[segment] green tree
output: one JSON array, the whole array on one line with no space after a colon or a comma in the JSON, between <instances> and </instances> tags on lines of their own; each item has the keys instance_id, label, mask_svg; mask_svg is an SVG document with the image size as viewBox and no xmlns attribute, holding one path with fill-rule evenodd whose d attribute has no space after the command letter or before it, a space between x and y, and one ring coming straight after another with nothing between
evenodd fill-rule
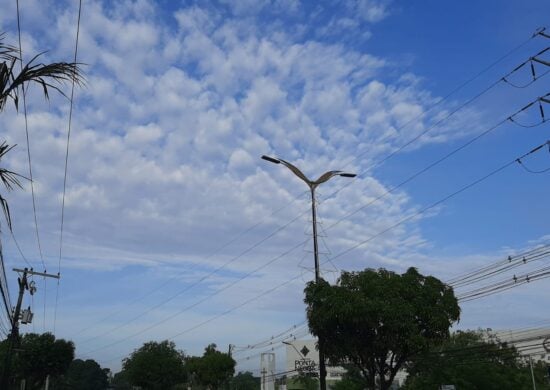
<instances>
[{"instance_id":1,"label":"green tree","mask_svg":"<svg viewBox=\"0 0 550 390\"><path fill-rule=\"evenodd\" d=\"M360 372L355 366L351 365L343 365L346 369L346 373L343 375L342 379L338 381L331 386L331 390L363 390L367 385L365 379Z\"/></svg>"},{"instance_id":2,"label":"green tree","mask_svg":"<svg viewBox=\"0 0 550 390\"><path fill-rule=\"evenodd\" d=\"M184 352L176 350L175 343L166 340L161 342L155 342L153 341L146 343L140 348L136 350L127 358L123 360L123 370L128 381L132 385L141 387L145 390L166 390L171 388L175 385L185 381L186 375L184 362L185 360Z\"/></svg>"},{"instance_id":3,"label":"green tree","mask_svg":"<svg viewBox=\"0 0 550 390\"><path fill-rule=\"evenodd\" d=\"M247 372L240 372L231 379L231 383L230 388L232 390L256 390L260 389L260 377L254 377L251 372L245 371Z\"/></svg>"},{"instance_id":4,"label":"green tree","mask_svg":"<svg viewBox=\"0 0 550 390\"><path fill-rule=\"evenodd\" d=\"M298 375L287 379L287 388L290 390L315 390L319 389L319 381L317 378L304 374L300 374Z\"/></svg>"},{"instance_id":5,"label":"green tree","mask_svg":"<svg viewBox=\"0 0 550 390\"><path fill-rule=\"evenodd\" d=\"M359 272L343 272L336 285L331 285L322 279L319 283L309 282L305 290L305 300L309 327L312 334L325 339L325 354L332 364L350 364L355 366L365 380L367 389L389 389L399 369L414 356L433 345L446 340L449 336L449 326L459 319L460 310L453 289L434 277L421 275L415 268L411 268L401 275L384 269L375 270L369 269Z\"/></svg>"},{"instance_id":6,"label":"green tree","mask_svg":"<svg viewBox=\"0 0 550 390\"><path fill-rule=\"evenodd\" d=\"M60 388L86 390L104 390L109 386L107 372L103 369L100 366L96 361L90 359L85 361L77 359L72 361L67 372Z\"/></svg>"},{"instance_id":7,"label":"green tree","mask_svg":"<svg viewBox=\"0 0 550 390\"><path fill-rule=\"evenodd\" d=\"M129 381L127 374L124 370L123 370L115 374L114 374L114 375L111 382L111 387L117 390L132 390L132 386Z\"/></svg>"},{"instance_id":8,"label":"green tree","mask_svg":"<svg viewBox=\"0 0 550 390\"><path fill-rule=\"evenodd\" d=\"M187 360L187 368L192 378L192 382L208 389L218 389L227 384L233 376L236 363L229 354L221 352L216 349L216 344L211 344L206 347L202 357L192 357Z\"/></svg>"},{"instance_id":9,"label":"green tree","mask_svg":"<svg viewBox=\"0 0 550 390\"><path fill-rule=\"evenodd\" d=\"M29 333L20 338L17 354L14 355L11 373L11 378L17 383L22 379L26 380L27 389L39 389L43 388L47 375L52 382L58 381L67 371L74 357L74 344L70 341L55 338L55 336L50 333L39 334ZM0 364L4 364L4 359L7 348L8 340L4 340L2 344L0 360Z\"/></svg>"},{"instance_id":10,"label":"green tree","mask_svg":"<svg viewBox=\"0 0 550 390\"><path fill-rule=\"evenodd\" d=\"M453 385L458 389L485 390L527 390L532 389L532 382L529 365L522 361L516 348L480 332L464 331L455 333L444 343L427 351L413 359L407 368L409 375L406 382L405 389L410 390L420 390L439 389L442 384ZM544 363L539 362L535 367L535 377L538 388L548 388Z\"/></svg>"}]
</instances>

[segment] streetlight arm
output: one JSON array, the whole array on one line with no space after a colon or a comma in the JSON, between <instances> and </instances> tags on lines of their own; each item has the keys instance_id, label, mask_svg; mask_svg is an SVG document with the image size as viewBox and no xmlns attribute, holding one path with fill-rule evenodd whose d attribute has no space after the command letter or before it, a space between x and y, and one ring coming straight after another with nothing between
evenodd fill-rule
<instances>
[{"instance_id":1,"label":"streetlight arm","mask_svg":"<svg viewBox=\"0 0 550 390\"><path fill-rule=\"evenodd\" d=\"M339 176L352 178L356 176L356 174L341 172L343 171L328 171L319 177L316 181L312 182L313 186L317 186L327 181L333 177L335 176Z\"/></svg>"},{"instance_id":2,"label":"streetlight arm","mask_svg":"<svg viewBox=\"0 0 550 390\"><path fill-rule=\"evenodd\" d=\"M290 170L298 177L306 183L310 188L312 187L312 183L297 167L290 163L282 159L272 157L264 155L263 154L261 158L267 161L277 164L282 164L288 168Z\"/></svg>"},{"instance_id":3,"label":"streetlight arm","mask_svg":"<svg viewBox=\"0 0 550 390\"><path fill-rule=\"evenodd\" d=\"M302 357L303 358L305 358L301 352L297 349L295 345L290 342L284 341L281 342L284 344L290 346L298 353L298 355Z\"/></svg>"},{"instance_id":4,"label":"streetlight arm","mask_svg":"<svg viewBox=\"0 0 550 390\"><path fill-rule=\"evenodd\" d=\"M313 182L313 184L318 185L319 185L327 181L333 177L341 174L343 172L341 171L328 171L320 176L317 180Z\"/></svg>"},{"instance_id":5,"label":"streetlight arm","mask_svg":"<svg viewBox=\"0 0 550 390\"><path fill-rule=\"evenodd\" d=\"M312 183L297 167L290 163L286 161L281 159L280 161L298 177L311 187Z\"/></svg>"},{"instance_id":6,"label":"streetlight arm","mask_svg":"<svg viewBox=\"0 0 550 390\"><path fill-rule=\"evenodd\" d=\"M282 161L278 161L280 160L269 156L263 155L260 157L265 160L276 164L280 164L281 162Z\"/></svg>"}]
</instances>

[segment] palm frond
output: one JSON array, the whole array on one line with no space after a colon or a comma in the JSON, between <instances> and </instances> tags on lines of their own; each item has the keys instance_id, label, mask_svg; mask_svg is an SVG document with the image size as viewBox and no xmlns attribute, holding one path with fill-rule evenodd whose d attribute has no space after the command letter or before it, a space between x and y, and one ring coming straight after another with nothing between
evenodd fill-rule
<instances>
[{"instance_id":1,"label":"palm frond","mask_svg":"<svg viewBox=\"0 0 550 390\"><path fill-rule=\"evenodd\" d=\"M16 73L15 64L19 60L18 51L15 47L8 45L3 42L4 34L0 34L0 61L3 60L0 64L0 112L4 109L8 98L12 99L17 110L19 105L19 94L21 89L27 84L31 82L37 83L42 87L45 99L49 99L49 90L51 89L56 91L67 98L61 87L64 83L73 81L79 86L84 84L85 82L81 69L83 63L76 63L58 62L49 64L37 63L37 59L44 54L44 52L36 55L25 65L19 73Z\"/></svg>"},{"instance_id":2,"label":"palm frond","mask_svg":"<svg viewBox=\"0 0 550 390\"><path fill-rule=\"evenodd\" d=\"M13 60L18 60L19 58L19 50L15 47L5 43L4 42L5 33L0 33L0 60L10 62Z\"/></svg>"},{"instance_id":3,"label":"palm frond","mask_svg":"<svg viewBox=\"0 0 550 390\"><path fill-rule=\"evenodd\" d=\"M0 181L4 184L5 188L9 191L16 187L22 188L19 178L23 176L11 171L4 168L0 168ZM0 194L0 207L4 215L8 226L11 231L12 226L10 213L8 204L5 198ZM0 160L16 145L9 146L5 141L0 144Z\"/></svg>"},{"instance_id":4,"label":"palm frond","mask_svg":"<svg viewBox=\"0 0 550 390\"><path fill-rule=\"evenodd\" d=\"M9 229L12 230L12 225L10 213L8 204L6 200L0 195L0 207L2 210L4 215Z\"/></svg>"},{"instance_id":5,"label":"palm frond","mask_svg":"<svg viewBox=\"0 0 550 390\"><path fill-rule=\"evenodd\" d=\"M5 188L9 191L13 190L14 186L15 187L23 188L19 179L21 178L26 179L25 177L12 171L6 169L0 166L0 181L4 184ZM11 146L7 145L5 141L0 144L0 161L9 151L15 147L15 145Z\"/></svg>"}]
</instances>

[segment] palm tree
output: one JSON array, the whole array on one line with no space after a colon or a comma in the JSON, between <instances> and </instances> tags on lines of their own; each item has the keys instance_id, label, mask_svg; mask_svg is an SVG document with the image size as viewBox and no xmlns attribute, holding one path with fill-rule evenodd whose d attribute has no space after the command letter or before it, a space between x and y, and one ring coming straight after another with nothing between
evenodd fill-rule
<instances>
[{"instance_id":1,"label":"palm tree","mask_svg":"<svg viewBox=\"0 0 550 390\"><path fill-rule=\"evenodd\" d=\"M0 33L0 113L4 109L9 98L14 102L16 109L18 109L20 93L25 93L25 86L31 82L39 84L42 88L45 98L49 100L49 90L52 89L66 96L60 88L65 82L73 81L80 86L84 82L79 63L71 63L61 62L46 64L36 62L43 52L35 56L17 72L15 65L20 59L20 54L18 49L4 42L5 33ZM16 173L0 167L0 179L6 190L10 191L15 187L21 187L19 179L24 177ZM11 230L11 219L8 204L5 198L0 193L0 206L6 219L7 225ZM2 141L0 145L0 161L13 147Z\"/></svg>"},{"instance_id":2,"label":"palm tree","mask_svg":"<svg viewBox=\"0 0 550 390\"><path fill-rule=\"evenodd\" d=\"M19 179L21 176L14 172L6 169L0 166L0 179L8 191L13 189L14 186L22 188ZM2 210L6 219L8 227L11 231L11 219L8 204L5 198L0 194L0 207ZM0 144L0 162L7 152L8 152L14 147L9 145L5 141Z\"/></svg>"}]
</instances>

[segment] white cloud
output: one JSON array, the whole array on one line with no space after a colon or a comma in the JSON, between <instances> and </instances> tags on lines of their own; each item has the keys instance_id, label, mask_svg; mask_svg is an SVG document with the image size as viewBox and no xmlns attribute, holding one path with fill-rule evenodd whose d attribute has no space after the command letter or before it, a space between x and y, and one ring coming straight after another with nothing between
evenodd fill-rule
<instances>
[{"instance_id":1,"label":"white cloud","mask_svg":"<svg viewBox=\"0 0 550 390\"><path fill-rule=\"evenodd\" d=\"M310 226L307 188L286 169L261 161L261 154L274 154L299 165L307 175L318 176L320 168L362 172L376 159L401 146L452 107L428 114L427 109L436 99L412 76L394 81L380 78L391 65L385 59L336 43L329 43L301 35L295 38L276 22L265 27L252 16L274 5L294 14L302 11L299 2L279 2L275 5L247 1L230 4L235 15L247 14L246 24L215 9L192 6L174 12L175 26L160 25L155 3L142 0L118 3L84 2L79 58L84 63L88 86L77 90L70 148L62 269L75 278L85 275L93 281L107 275L112 295L130 296L117 279L139 268L140 275L130 274L125 280L139 290L152 286L145 275L159 282L166 274L200 264L204 268L172 283L179 287L235 259L200 289L185 297L185 303L233 280L238 276L273 259L273 264L215 299L209 309L216 313L302 272L298 265L304 257L304 227ZM406 192L394 192L367 208L356 211L389 189L376 178L364 175L332 197L346 179L336 178L319 189L319 214L327 234L326 243L335 256L418 210ZM39 221L48 267L56 267L67 125L68 101L55 96L50 107L35 95L29 106ZM50 9L51 3L35 2L24 7L27 52L50 47L49 58L72 58L76 7ZM370 266L404 264L406 253L418 253L428 245L414 220L333 261L337 267L355 269ZM58 319L67 335L104 312L102 307L120 307L108 297L88 314L70 295L95 303L94 286L82 289L69 279L65 292L69 310ZM18 236L30 258L37 261L29 193L20 191L8 194ZM27 172L23 118L8 108L0 119L4 138L19 145L5 162L15 171ZM337 22L345 30L364 22L375 23L388 15L388 2L361 1L349 3L349 12L356 13L363 21L347 16ZM301 283L295 283L254 306L261 314L288 305L292 313L301 313ZM182 306L182 299L131 326L136 330ZM463 134L452 133L458 122L417 143L440 142ZM179 322L165 325L159 334L166 338L182 327ZM193 310L185 315L191 324L209 316ZM11 2L0 1L0 9L12 9ZM8 243L5 249L15 254L14 246ZM403 124L412 121L416 124L403 130ZM277 330L276 321L265 330ZM126 329L109 337L122 337ZM7 16L0 16L0 23L7 23ZM263 314L249 320L256 323Z\"/></svg>"}]
</instances>

